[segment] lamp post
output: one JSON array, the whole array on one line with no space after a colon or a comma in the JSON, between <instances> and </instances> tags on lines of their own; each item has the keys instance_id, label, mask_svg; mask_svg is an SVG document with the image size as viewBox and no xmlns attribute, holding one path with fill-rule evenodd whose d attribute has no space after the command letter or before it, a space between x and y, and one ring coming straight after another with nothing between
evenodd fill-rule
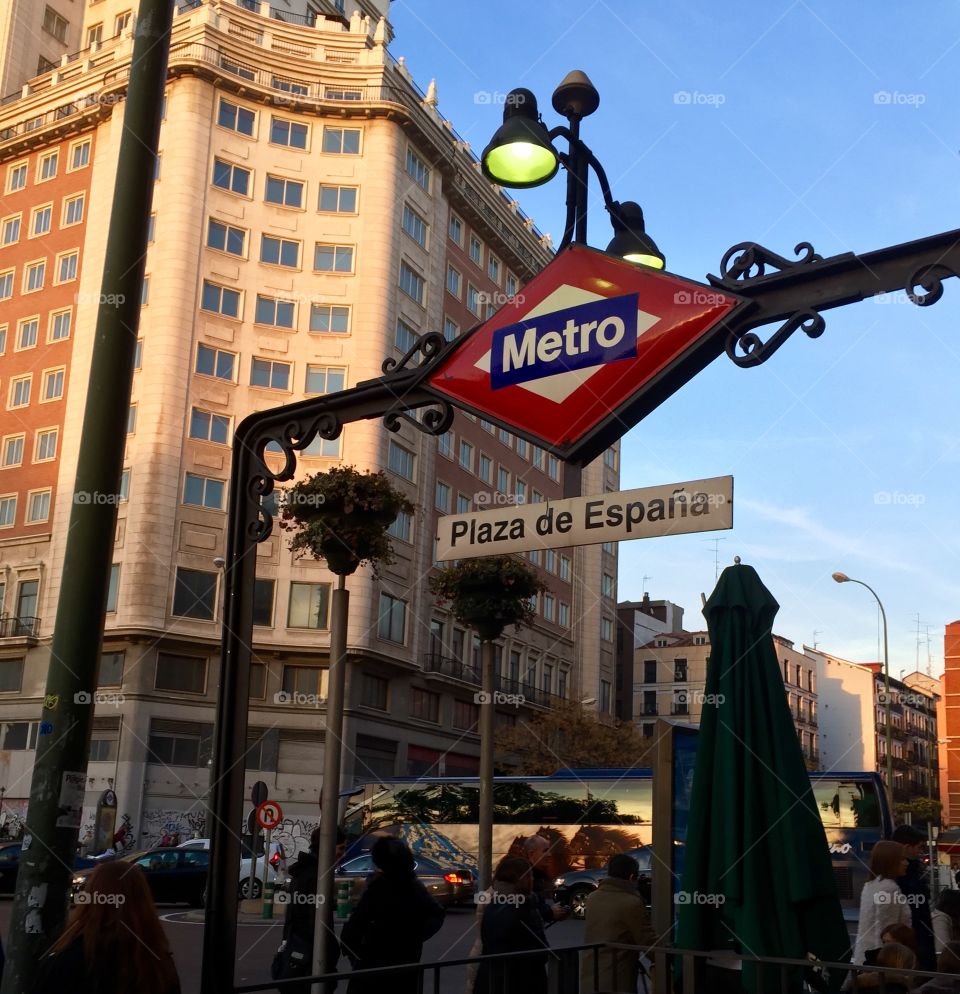
<instances>
[{"instance_id":1,"label":"lamp post","mask_svg":"<svg viewBox=\"0 0 960 994\"><path fill-rule=\"evenodd\" d=\"M886 763L888 791L892 807L894 794L893 789L894 785L892 767L892 742L891 697L889 677L889 663L887 621L885 612L882 602L872 587L862 581L851 578L841 572L834 572L831 577L838 583L852 582L865 587L874 597L880 609L883 627L884 655L885 710L886 732Z\"/></svg>"}]
</instances>

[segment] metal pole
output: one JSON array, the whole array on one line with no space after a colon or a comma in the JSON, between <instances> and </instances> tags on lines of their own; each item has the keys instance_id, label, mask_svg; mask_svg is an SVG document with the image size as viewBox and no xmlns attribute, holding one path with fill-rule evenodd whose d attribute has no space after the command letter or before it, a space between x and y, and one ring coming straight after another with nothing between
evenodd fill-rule
<instances>
[{"instance_id":1,"label":"metal pole","mask_svg":"<svg viewBox=\"0 0 960 994\"><path fill-rule=\"evenodd\" d=\"M7 947L7 959L2 992L16 994L34 988L40 961L62 928L82 812L95 690L115 534L117 501L110 497L119 493L147 243L147 236L173 10L172 0L140 0L126 99L85 411L63 561L63 569L29 803L24 845Z\"/></svg>"},{"instance_id":2,"label":"metal pole","mask_svg":"<svg viewBox=\"0 0 960 994\"><path fill-rule=\"evenodd\" d=\"M324 741L324 772L321 793L321 812L312 971L316 974L331 973L335 966L327 960L327 935L334 930L334 906L336 833L339 817L340 773L346 669L346 646L349 594L345 587L345 577L341 575L332 596L331 641L326 710L326 721ZM324 994L325 984L313 984L313 994Z\"/></svg>"},{"instance_id":3,"label":"metal pole","mask_svg":"<svg viewBox=\"0 0 960 994\"><path fill-rule=\"evenodd\" d=\"M881 614L883 626L884 652L884 672L886 703L886 746L887 754L886 759L888 787L890 796L891 810L894 803L894 787L892 757L892 730L891 709L892 705L890 693L889 662L887 622L885 611L879 596L868 586L864 584L876 598Z\"/></svg>"},{"instance_id":4,"label":"metal pole","mask_svg":"<svg viewBox=\"0 0 960 994\"><path fill-rule=\"evenodd\" d=\"M263 917L266 909L267 901L267 885L270 865L271 845L272 830L268 828L265 832L264 855L264 859L262 871L261 890L261 897L262 899L261 910ZM252 862L252 867L255 867L255 858ZM253 879L253 873L251 870L251 879Z\"/></svg>"},{"instance_id":5,"label":"metal pole","mask_svg":"<svg viewBox=\"0 0 960 994\"><path fill-rule=\"evenodd\" d=\"M485 639L481 644L481 693L478 698L480 705L480 717L479 726L480 740L479 831L478 856L480 887L485 890L492 885L493 868L492 864L494 739L495 723L495 683L494 674L495 662L494 643L492 639Z\"/></svg>"}]
</instances>

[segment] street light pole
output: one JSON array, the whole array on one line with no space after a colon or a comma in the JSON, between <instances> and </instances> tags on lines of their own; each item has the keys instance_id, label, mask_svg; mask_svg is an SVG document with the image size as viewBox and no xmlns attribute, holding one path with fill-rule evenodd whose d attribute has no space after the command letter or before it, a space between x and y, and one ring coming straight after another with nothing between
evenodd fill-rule
<instances>
[{"instance_id":1,"label":"street light pole","mask_svg":"<svg viewBox=\"0 0 960 994\"><path fill-rule=\"evenodd\" d=\"M889 661L887 619L882 602L872 587L862 581L851 578L840 572L834 572L831 577L838 583L852 582L865 587L874 597L880 609L883 629L884 659L885 708L886 734L886 760L887 784L891 805L893 805L894 789L892 758L892 743L891 698L889 674Z\"/></svg>"}]
</instances>

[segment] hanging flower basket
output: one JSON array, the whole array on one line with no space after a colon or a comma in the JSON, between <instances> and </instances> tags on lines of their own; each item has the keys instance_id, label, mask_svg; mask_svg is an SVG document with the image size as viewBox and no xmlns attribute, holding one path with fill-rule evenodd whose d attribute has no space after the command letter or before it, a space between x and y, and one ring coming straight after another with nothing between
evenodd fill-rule
<instances>
[{"instance_id":1,"label":"hanging flower basket","mask_svg":"<svg viewBox=\"0 0 960 994\"><path fill-rule=\"evenodd\" d=\"M362 472L350 465L315 474L297 483L285 493L279 518L280 529L293 533L290 545L291 550L325 560L331 572L343 576L352 574L363 562L371 565L375 575L379 575L379 567L395 561L389 528L401 512L412 513L415 505L381 472Z\"/></svg>"},{"instance_id":2,"label":"hanging flower basket","mask_svg":"<svg viewBox=\"0 0 960 994\"><path fill-rule=\"evenodd\" d=\"M547 589L537 570L515 556L505 555L464 560L457 564L442 569L429 578L429 588L440 604L448 604L451 612L458 621L475 629L484 641L497 638L506 626L512 624L516 629L531 624L535 617L535 597Z\"/></svg>"}]
</instances>

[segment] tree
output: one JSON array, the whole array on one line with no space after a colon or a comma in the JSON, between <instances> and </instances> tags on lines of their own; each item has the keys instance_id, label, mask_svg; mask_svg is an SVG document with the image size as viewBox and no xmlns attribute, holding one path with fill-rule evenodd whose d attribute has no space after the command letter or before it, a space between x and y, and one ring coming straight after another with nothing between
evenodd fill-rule
<instances>
[{"instance_id":1,"label":"tree","mask_svg":"<svg viewBox=\"0 0 960 994\"><path fill-rule=\"evenodd\" d=\"M921 797L914 797L908 802L895 804L895 817L898 822L904 822L909 812L912 824L930 824L939 827L941 823L941 813L942 805L940 801L931 798Z\"/></svg>"},{"instance_id":2,"label":"tree","mask_svg":"<svg viewBox=\"0 0 960 994\"><path fill-rule=\"evenodd\" d=\"M649 766L652 761L652 739L645 739L631 722L603 721L576 702L565 702L555 708L518 721L513 727L500 727L495 736L496 754L501 757L499 772L523 775L548 775L562 768L633 768Z\"/></svg>"}]
</instances>

